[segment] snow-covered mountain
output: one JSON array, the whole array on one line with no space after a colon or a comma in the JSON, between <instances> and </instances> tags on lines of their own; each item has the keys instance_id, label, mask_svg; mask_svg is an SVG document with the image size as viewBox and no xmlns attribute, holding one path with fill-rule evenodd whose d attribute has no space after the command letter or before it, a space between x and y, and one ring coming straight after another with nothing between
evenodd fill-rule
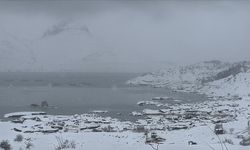
<instances>
[{"instance_id":1,"label":"snow-covered mountain","mask_svg":"<svg viewBox=\"0 0 250 150\"><path fill-rule=\"evenodd\" d=\"M14 35L4 30L0 29L0 71L9 71L10 67L13 70L19 70L19 68L23 68L21 69L25 70L28 68L32 69L33 67L31 66L36 63L36 59L34 55L33 51L30 46L28 41L21 39Z\"/></svg>"},{"instance_id":2,"label":"snow-covered mountain","mask_svg":"<svg viewBox=\"0 0 250 150\"><path fill-rule=\"evenodd\" d=\"M210 94L208 95L223 96L229 97L234 96L238 96L242 97L246 96L250 96L250 70L246 70L248 71L243 71L237 74L233 75L233 74L227 77L221 79L206 83L201 89L199 89L200 92Z\"/></svg>"},{"instance_id":3,"label":"snow-covered mountain","mask_svg":"<svg viewBox=\"0 0 250 150\"><path fill-rule=\"evenodd\" d=\"M198 84L202 82L202 81L211 77L224 70L228 69L231 65L231 64L218 61L206 61L208 62L203 62L195 64L189 65L179 66L181 65L171 65L164 69L162 69L156 72L150 73L144 75L131 80L127 82L128 84L137 85L150 85L159 87L170 86L168 87L174 86L177 84Z\"/></svg>"},{"instance_id":4,"label":"snow-covered mountain","mask_svg":"<svg viewBox=\"0 0 250 150\"><path fill-rule=\"evenodd\" d=\"M61 34L59 33L68 32L75 31L79 33L81 32L86 34L90 36L91 34L89 29L86 25L78 24L72 24L72 21L68 20L64 20L62 21L61 21L54 25L50 27L45 31L44 32L42 36L42 38L47 38L53 36Z\"/></svg>"},{"instance_id":5,"label":"snow-covered mountain","mask_svg":"<svg viewBox=\"0 0 250 150\"><path fill-rule=\"evenodd\" d=\"M29 33L27 31L27 37L24 38L21 34L15 33L11 31L8 31L1 27L0 30L0 71L4 72L7 71L73 71L83 71L87 70L91 67L88 63L93 63L93 59L95 62L104 60L103 59L107 60L114 57L111 48L107 47L99 40L94 37L88 27L83 23L76 22L71 20L69 21L59 21L54 24L50 24L43 28L36 31L35 34Z\"/></svg>"},{"instance_id":6,"label":"snow-covered mountain","mask_svg":"<svg viewBox=\"0 0 250 150\"><path fill-rule=\"evenodd\" d=\"M170 66L165 69L162 69L157 72L149 73L127 81L127 84L132 85L146 85L156 87L166 87L171 88L177 90L182 90L195 92L199 92L213 95L225 95L229 93L239 93L246 94L250 93L250 73L249 69L250 64L249 62L245 62L227 63L219 61L205 61L207 62L196 63L196 64L180 66L176 65ZM216 90L219 93L215 93Z\"/></svg>"}]
</instances>

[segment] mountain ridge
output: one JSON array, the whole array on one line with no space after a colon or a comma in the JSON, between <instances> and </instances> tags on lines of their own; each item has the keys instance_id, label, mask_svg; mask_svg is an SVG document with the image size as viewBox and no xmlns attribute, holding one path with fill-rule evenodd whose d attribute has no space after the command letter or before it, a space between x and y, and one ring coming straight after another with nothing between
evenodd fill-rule
<instances>
[{"instance_id":1,"label":"mountain ridge","mask_svg":"<svg viewBox=\"0 0 250 150\"><path fill-rule=\"evenodd\" d=\"M235 93L239 93L239 91L236 92L231 89L238 87L239 90L241 86L245 88L250 91L250 63L249 61L243 61L231 63L224 62L218 61L208 61L206 62L202 62L189 65L175 66L171 66L165 69L162 69L156 72L152 72L135 78L128 81L127 80L127 84L133 86L148 86L166 88L170 88L174 90L177 90L189 92L195 92L204 93L210 95L232 95ZM249 92L242 92L242 94L247 95ZM216 93L216 89L220 89L220 92ZM249 82L243 82L243 77L245 81L249 81ZM232 94L227 93L230 91ZM228 92L222 92L227 90Z\"/></svg>"}]
</instances>

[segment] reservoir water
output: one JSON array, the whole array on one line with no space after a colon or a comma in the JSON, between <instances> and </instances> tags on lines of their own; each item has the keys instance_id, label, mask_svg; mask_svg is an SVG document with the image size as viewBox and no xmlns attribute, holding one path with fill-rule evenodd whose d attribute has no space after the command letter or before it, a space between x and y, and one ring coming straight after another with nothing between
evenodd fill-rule
<instances>
[{"instance_id":1,"label":"reservoir water","mask_svg":"<svg viewBox=\"0 0 250 150\"><path fill-rule=\"evenodd\" d=\"M133 111L140 111L146 108L136 105L137 101L150 100L154 97L159 96L168 96L180 100L184 103L190 103L203 101L207 100L206 96L192 93L177 92L164 88L138 87L129 87L124 83L128 80L139 75L140 74L126 73L0 73L0 118L3 118L3 115L7 113L19 111L44 111L49 114L64 115L69 115L87 113L96 110L105 110L109 111L106 115L124 120L130 120L132 116L128 115ZM56 108L34 108L30 107L30 104L39 104L45 100L52 106ZM169 101L169 103L177 103L174 101Z\"/></svg>"}]
</instances>

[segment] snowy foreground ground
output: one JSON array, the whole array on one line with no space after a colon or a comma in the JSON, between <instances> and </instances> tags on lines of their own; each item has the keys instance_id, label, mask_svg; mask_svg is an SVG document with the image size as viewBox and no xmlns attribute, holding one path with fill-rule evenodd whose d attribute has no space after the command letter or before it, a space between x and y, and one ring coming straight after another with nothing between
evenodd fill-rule
<instances>
[{"instance_id":1,"label":"snowy foreground ground","mask_svg":"<svg viewBox=\"0 0 250 150\"><path fill-rule=\"evenodd\" d=\"M208 110L212 108L223 111L234 112L236 115L230 121L222 124L226 133L218 136L214 134L214 124L207 120L198 121L190 120L186 122L194 122L193 126L186 129L172 130L167 129L163 130L162 126L168 126L168 124L176 125L156 115L151 116L151 123L148 123L144 120L140 120L136 123L126 122L121 122L115 119L98 117L97 115L86 115L64 116L32 115L22 116L26 119L23 123L3 122L0 123L0 128L1 132L0 136L0 140L8 140L11 145L12 149L25 149L27 143L32 143L31 149L37 150L50 149L52 150L58 148L58 139L73 141L75 149L100 150L110 150L114 149L125 150L131 149L136 150L148 150L153 149L152 146L159 149L182 150L188 149L207 150L213 149L248 150L250 146L242 146L238 143L242 140L242 136L248 136L247 127L248 117L250 113L249 109L250 105L250 99L246 97L241 100L214 102L207 102L204 104L198 104L195 106L203 110ZM145 144L145 132L138 132L134 129L138 124L142 125L158 134L156 135L167 140L162 142L160 144ZM52 133L56 129L51 126L52 121L56 124L63 121L68 125L63 125L67 130L63 129L56 132ZM25 139L21 142L14 141L17 134L21 134ZM145 112L154 114L157 110L145 110ZM192 141L197 143L197 145L189 145L187 141ZM178 106L178 108L184 109L190 105ZM101 129L97 132L93 132L93 129ZM218 120L224 118L213 118ZM164 121L159 122L159 118ZM224 142L229 140L232 142ZM180 126L177 121L176 124Z\"/></svg>"},{"instance_id":2,"label":"snowy foreground ground","mask_svg":"<svg viewBox=\"0 0 250 150\"><path fill-rule=\"evenodd\" d=\"M127 132L117 133L93 133L89 132L87 133L66 133L46 134L48 135L40 134L23 134L25 138L31 138L33 145L31 149L38 150L51 149L55 149L57 142L55 136L60 136L67 139L76 141L76 149L82 150L114 150L112 149L126 150L130 149L137 150L148 150L152 149L151 146L145 144L144 142L145 138L143 134ZM186 150L192 149L199 150L222 149L218 139L211 132L207 127L199 127L188 130L182 131L168 132L170 133L163 132L160 134L168 140L159 146L159 149L182 150ZM15 137L16 133L9 130L14 126L7 123L1 123L1 139L9 139L10 142L14 149L18 149L22 146L24 150L25 144L22 142L12 142ZM227 144L228 149L233 150L248 150L250 147L239 146L238 143L234 145ZM191 139L192 139L198 142L198 145L194 145L190 146L186 142ZM228 134L222 137L234 139L234 135ZM235 141L240 142L236 138Z\"/></svg>"}]
</instances>

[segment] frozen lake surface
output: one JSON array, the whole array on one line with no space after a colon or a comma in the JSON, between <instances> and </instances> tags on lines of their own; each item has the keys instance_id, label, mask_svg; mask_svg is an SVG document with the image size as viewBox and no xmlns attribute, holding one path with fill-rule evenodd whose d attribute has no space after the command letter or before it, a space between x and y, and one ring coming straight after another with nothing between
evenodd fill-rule
<instances>
[{"instance_id":1,"label":"frozen lake surface","mask_svg":"<svg viewBox=\"0 0 250 150\"><path fill-rule=\"evenodd\" d=\"M161 88L139 87L130 87L124 84L126 81L134 77L138 76L138 74L122 73L0 73L0 114L2 119L3 114L18 111L44 111L50 114L60 114L65 115L80 114L90 112L94 110L106 110L109 112L104 115L115 117L125 120L131 120L132 116L128 115L133 111L137 111L145 108L135 105L139 101L148 101L157 96L168 96L186 103L203 101L207 100L206 96L192 93L175 92L168 89ZM39 104L45 100L52 106L56 106L56 109L48 108L34 108L30 107L30 104ZM176 103L176 101L169 101L169 103Z\"/></svg>"}]
</instances>

